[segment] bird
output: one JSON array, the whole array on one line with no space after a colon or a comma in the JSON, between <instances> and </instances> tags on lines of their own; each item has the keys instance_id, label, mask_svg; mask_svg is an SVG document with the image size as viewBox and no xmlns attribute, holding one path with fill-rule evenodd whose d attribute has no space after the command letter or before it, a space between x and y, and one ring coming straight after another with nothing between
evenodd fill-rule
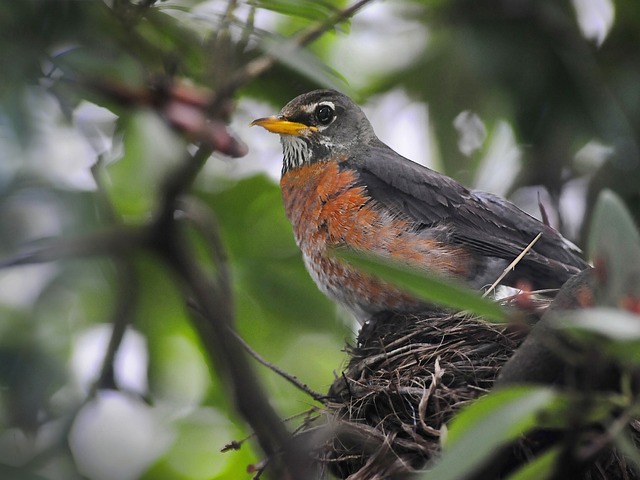
<instances>
[{"instance_id":1,"label":"bird","mask_svg":"<svg viewBox=\"0 0 640 480\"><path fill-rule=\"evenodd\" d=\"M321 89L299 95L284 106L278 115L255 119L251 124L280 135L283 152L283 163L280 184L284 207L307 270L321 291L351 312L361 324L383 312L416 313L427 310L428 303L395 286L336 257L335 250L345 249L381 257L433 275L459 282L473 289L481 290L494 282L511 262L542 232L539 239L501 283L508 286L528 285L533 289L554 289L588 266L577 247L548 225L537 220L508 201L494 194L469 189L453 179L403 157L380 140L360 107L349 96L334 90Z\"/></svg>"}]
</instances>

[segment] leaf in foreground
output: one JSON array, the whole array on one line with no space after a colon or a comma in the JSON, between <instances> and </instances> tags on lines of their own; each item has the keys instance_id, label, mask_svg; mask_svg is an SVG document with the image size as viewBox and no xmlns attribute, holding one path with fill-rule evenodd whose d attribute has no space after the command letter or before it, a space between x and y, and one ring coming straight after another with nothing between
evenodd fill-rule
<instances>
[{"instance_id":1,"label":"leaf in foreground","mask_svg":"<svg viewBox=\"0 0 640 480\"><path fill-rule=\"evenodd\" d=\"M333 253L338 257L357 268L369 272L423 300L462 311L468 311L495 321L503 321L507 318L504 310L496 303L482 298L475 292L450 282L381 257L376 257L358 252L341 250Z\"/></svg>"},{"instance_id":2,"label":"leaf in foreground","mask_svg":"<svg viewBox=\"0 0 640 480\"><path fill-rule=\"evenodd\" d=\"M553 323L556 328L567 331L574 339L591 344L596 344L601 348L624 363L640 363L640 315L622 310L606 307L602 307L570 312L565 312Z\"/></svg>"},{"instance_id":3,"label":"leaf in foreground","mask_svg":"<svg viewBox=\"0 0 640 480\"><path fill-rule=\"evenodd\" d=\"M452 421L441 460L431 469L426 472L422 478L427 479L436 478L440 480L458 480L476 472L499 449L536 426L538 414L553 403L556 398L554 391L548 388L528 387L515 387L494 392L478 400L462 411Z\"/></svg>"},{"instance_id":4,"label":"leaf in foreground","mask_svg":"<svg viewBox=\"0 0 640 480\"><path fill-rule=\"evenodd\" d=\"M556 465L557 459L561 451L559 447L555 447L546 451L514 472L507 480L543 480L548 478L552 478Z\"/></svg>"}]
</instances>

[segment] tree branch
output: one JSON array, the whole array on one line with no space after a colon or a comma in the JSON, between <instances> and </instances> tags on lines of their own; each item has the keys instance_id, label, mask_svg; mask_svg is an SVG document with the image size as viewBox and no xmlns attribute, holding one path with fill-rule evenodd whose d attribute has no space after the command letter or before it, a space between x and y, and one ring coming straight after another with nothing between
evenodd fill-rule
<instances>
[{"instance_id":1,"label":"tree branch","mask_svg":"<svg viewBox=\"0 0 640 480\"><path fill-rule=\"evenodd\" d=\"M284 426L279 417L271 407L237 339L231 332L234 316L230 303L227 299L221 298L221 290L212 283L185 247L186 243L175 223L176 228L164 233L170 237L168 242L163 244L168 248L159 252L164 261L169 265L178 278L186 297L192 297L198 305L201 314L192 315L192 320L207 353L223 382L228 387L230 395L237 410L253 429L262 449L270 460L274 478L293 480L311 478L311 470L300 446L292 443L291 435Z\"/></svg>"},{"instance_id":2,"label":"tree branch","mask_svg":"<svg viewBox=\"0 0 640 480\"><path fill-rule=\"evenodd\" d=\"M120 226L98 232L68 238L62 237L43 241L13 256L0 261L0 269L39 263L45 263L63 259L99 256L115 256L127 254L143 246L148 241L148 231L146 227L130 227Z\"/></svg>"},{"instance_id":3,"label":"tree branch","mask_svg":"<svg viewBox=\"0 0 640 480\"><path fill-rule=\"evenodd\" d=\"M236 338L238 342L247 353L258 362L272 371L317 401L324 403L327 398L327 394L321 394L313 390L294 376L286 372L276 365L266 360L258 353L236 332L231 329L231 332Z\"/></svg>"},{"instance_id":4,"label":"tree branch","mask_svg":"<svg viewBox=\"0 0 640 480\"><path fill-rule=\"evenodd\" d=\"M215 96L211 104L213 109L219 108L223 100L230 97L241 87L246 85L272 68L277 63L278 59L274 56L270 54L265 54L246 64L242 70L236 72L227 83L222 85L217 91ZM323 34L332 29L338 24L348 19L354 15L362 8L373 0L359 0L352 5L338 12L321 23L300 33L292 38L292 45L297 48L310 44Z\"/></svg>"},{"instance_id":5,"label":"tree branch","mask_svg":"<svg viewBox=\"0 0 640 480\"><path fill-rule=\"evenodd\" d=\"M129 258L116 260L116 265L118 284L120 288L118 300L116 307L112 315L112 330L108 346L103 359L99 377L94 386L93 390L106 389L117 389L118 387L115 376L115 362L116 356L126 332L127 327L130 323L136 303L138 290L138 282L137 273L133 265L131 260Z\"/></svg>"},{"instance_id":6,"label":"tree branch","mask_svg":"<svg viewBox=\"0 0 640 480\"><path fill-rule=\"evenodd\" d=\"M227 118L229 102L234 92L271 68L278 59L267 54L251 62L224 84L206 104L191 104L172 90L155 105L152 89L128 90L120 85L88 80L88 85L112 98L119 98L128 105L142 105L148 102L188 138L202 142L195 154L187 156L177 169L167 176L153 219L149 224L134 228L118 226L105 231L80 237L53 240L14 257L0 262L0 268L72 258L108 255L118 259L144 249L152 249L175 276L186 298L194 298L202 314L192 315L191 319L210 361L222 383L227 386L235 408L253 430L260 445L269 460L270 472L275 479L298 480L313 477L310 459L299 440L294 441L278 415L272 408L233 329L234 315L229 274L215 220L206 219L193 209L186 211L208 240L217 270L216 280L212 281L191 252L178 217L180 198L191 189L196 177L214 150L240 157L245 152L224 128L223 120ZM97 386L113 386L113 361L123 337L134 301L135 291L122 291L114 314L112 335ZM309 43L354 14L372 0L360 0L315 27L303 32L292 40L292 46L300 47ZM207 115L208 121L200 122L201 116L183 113L185 105ZM131 273L125 259L119 274L124 277ZM204 123L211 127L204 132Z\"/></svg>"}]
</instances>

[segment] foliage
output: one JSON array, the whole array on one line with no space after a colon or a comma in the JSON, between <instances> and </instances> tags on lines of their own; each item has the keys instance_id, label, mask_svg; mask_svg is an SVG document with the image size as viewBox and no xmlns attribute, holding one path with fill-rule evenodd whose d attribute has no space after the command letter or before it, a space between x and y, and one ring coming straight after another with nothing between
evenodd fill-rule
<instances>
[{"instance_id":1,"label":"foliage","mask_svg":"<svg viewBox=\"0 0 640 480\"><path fill-rule=\"evenodd\" d=\"M562 472L559 462L561 454L565 462L582 462L599 454L610 443L628 455L636 472L640 470L632 436L637 439L637 420L639 408L636 388L630 382L637 371L640 318L636 303L640 297L640 285L637 281L640 265L635 256L640 252L637 231L623 205L610 191L604 191L596 207L597 212L591 235L591 248L596 259L605 252L612 253L607 259L597 262L595 272L598 281L594 299L597 305L615 305L619 308L599 306L582 310L555 312L548 324L555 331L558 339L569 340L571 348L555 343L556 353L572 356L565 369L574 371L567 382L554 388L527 385L498 389L464 409L450 425L442 459L428 474L441 478L467 478L496 458L504 447L535 429L548 429L571 432L543 451L529 464L523 467L509 478L554 478ZM621 267L620 253L632 260ZM629 421L635 422L633 428L626 428Z\"/></svg>"},{"instance_id":2,"label":"foliage","mask_svg":"<svg viewBox=\"0 0 640 480\"><path fill-rule=\"evenodd\" d=\"M2 478L140 478L189 479L242 478L249 465L258 465L280 434L231 452L219 453L226 443L244 438L257 428L232 374L244 360L229 363L224 351L241 349L229 333L215 336L203 318L219 316L230 322L256 351L318 392L324 392L344 360L343 345L353 329L308 279L281 207L276 183L264 175L245 176L233 172L257 158L227 159L255 149L260 134L245 129L257 100L275 111L297 93L322 85L353 92L363 101L402 88L413 102L427 102L443 171L471 184L484 167L501 125L508 124L524 150L524 165L512 189L529 185L546 186L554 203L588 184L587 214L604 185L624 199L629 215L619 208L595 214L593 259L603 250L626 280L636 270L625 241L607 236L619 227L634 231L624 215L640 220L638 133L640 129L640 67L636 59L640 12L633 2L616 2L613 26L600 43L585 38L570 1L507 2L458 0L381 2L255 0L79 1L23 0L0 3L0 259L0 458ZM563 327L617 355L625 367L635 360L637 289L622 297L617 286L608 308L567 318ZM427 40L398 52L392 69L380 57L370 70L344 72L334 64L356 47L348 39L393 45L393 35L381 35L371 13L378 9L384 27L418 28ZM311 398L273 373L251 363L245 378L269 413L272 403L279 418L307 411ZM475 152L464 155L453 120L464 110L476 112L488 133ZM481 415L498 415L501 407L489 397L451 426L451 449L465 434L482 435ZM553 408L557 392L533 388L512 393L532 400L529 412ZM512 440L514 430L493 427L487 446ZM521 431L536 426L517 413L508 425ZM629 416L635 413L634 394L623 392ZM539 469L549 469L551 452L539 458ZM236 139L226 126L230 121L243 140ZM599 153L587 156L583 147L591 145ZM619 338L631 330L635 338Z\"/></svg>"},{"instance_id":3,"label":"foliage","mask_svg":"<svg viewBox=\"0 0 640 480\"><path fill-rule=\"evenodd\" d=\"M506 315L497 303L481 298L477 293L451 282L434 276L430 276L424 272L415 271L402 265L380 258L373 257L355 252L337 251L335 255L361 270L370 272L400 287L404 290L410 292L417 298L442 306L451 308L457 311L467 311L494 321L506 321Z\"/></svg>"}]
</instances>

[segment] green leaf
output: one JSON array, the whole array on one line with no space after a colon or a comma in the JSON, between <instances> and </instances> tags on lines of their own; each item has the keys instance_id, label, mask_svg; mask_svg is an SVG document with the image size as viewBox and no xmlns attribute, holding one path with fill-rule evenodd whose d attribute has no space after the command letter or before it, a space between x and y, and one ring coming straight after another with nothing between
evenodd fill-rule
<instances>
[{"instance_id":1,"label":"green leaf","mask_svg":"<svg viewBox=\"0 0 640 480\"><path fill-rule=\"evenodd\" d=\"M309 50L300 48L295 44L288 40L279 40L269 37L263 37L261 40L263 49L269 54L276 58L285 65L298 72L317 83L326 87L343 91L349 93L349 88L347 82L336 70L332 69L324 63Z\"/></svg>"},{"instance_id":2,"label":"green leaf","mask_svg":"<svg viewBox=\"0 0 640 480\"><path fill-rule=\"evenodd\" d=\"M256 461L248 450L226 454L220 452L222 446L243 434L235 429L228 419L212 408L192 408L192 412L185 416L177 414L171 425L175 439L172 445L144 475L141 480L163 479L209 479L234 477L230 467L235 467L235 471L239 472L243 465L238 465L238 459L247 463Z\"/></svg>"},{"instance_id":3,"label":"green leaf","mask_svg":"<svg viewBox=\"0 0 640 480\"><path fill-rule=\"evenodd\" d=\"M126 220L133 221L146 220L151 212L164 181L171 169L184 159L184 142L152 111L140 111L126 119L123 131L124 143L124 157L108 167L109 180L104 182L109 191L110 197L116 209Z\"/></svg>"},{"instance_id":4,"label":"green leaf","mask_svg":"<svg viewBox=\"0 0 640 480\"><path fill-rule=\"evenodd\" d=\"M621 310L603 307L570 312L566 312L562 314L562 318L557 320L556 325L560 328L569 329L578 333L598 335L611 340L621 342L636 342L640 341L640 316Z\"/></svg>"},{"instance_id":5,"label":"green leaf","mask_svg":"<svg viewBox=\"0 0 640 480\"><path fill-rule=\"evenodd\" d=\"M376 275L423 300L459 310L469 311L494 321L504 321L506 317L505 311L496 303L482 298L475 292L446 280L386 259L352 251L339 250L334 252L337 257L343 259L353 266Z\"/></svg>"},{"instance_id":6,"label":"green leaf","mask_svg":"<svg viewBox=\"0 0 640 480\"><path fill-rule=\"evenodd\" d=\"M588 243L589 256L600 271L598 277L603 279L600 286L602 291L601 302L608 305L618 305L621 299L630 296L636 299L640 299L640 284L637 280L640 275L640 235L631 216L618 196L609 190L603 190L599 197L594 212Z\"/></svg>"},{"instance_id":7,"label":"green leaf","mask_svg":"<svg viewBox=\"0 0 640 480\"><path fill-rule=\"evenodd\" d=\"M214 193L200 192L203 199L215 211L221 230L222 237L232 263L233 277L239 297L237 302L239 325L246 319L251 326L248 340L254 340L253 335L262 338L272 335L287 345L286 336L281 333L290 331L290 325L313 327L318 330L336 318L335 307L318 289L304 267L300 252L295 243L290 225L283 210L280 190L272 180L260 175L241 180L233 186ZM259 317L270 325L267 333L257 328ZM273 322L283 325L280 330ZM269 344L273 345L276 340L272 339Z\"/></svg>"},{"instance_id":8,"label":"green leaf","mask_svg":"<svg viewBox=\"0 0 640 480\"><path fill-rule=\"evenodd\" d=\"M42 475L30 472L26 468L22 467L15 467L10 465L0 464L0 476L5 480L47 480L47 477Z\"/></svg>"},{"instance_id":9,"label":"green leaf","mask_svg":"<svg viewBox=\"0 0 640 480\"><path fill-rule=\"evenodd\" d=\"M336 2L310 0L260 0L257 4L259 8L270 10L287 16L304 18L314 21L322 21L335 12L337 8Z\"/></svg>"},{"instance_id":10,"label":"green leaf","mask_svg":"<svg viewBox=\"0 0 640 480\"><path fill-rule=\"evenodd\" d=\"M592 258L600 249L608 246L603 240L608 239L618 242L612 247L620 247L631 251L640 252L640 234L637 229L632 218L621 199L612 190L603 190L599 196L594 211L591 229L591 234L589 238L588 251Z\"/></svg>"},{"instance_id":11,"label":"green leaf","mask_svg":"<svg viewBox=\"0 0 640 480\"><path fill-rule=\"evenodd\" d=\"M640 363L640 316L626 311L612 308L603 307L577 311L565 312L552 324L556 327L570 332L573 338L585 342L598 344L601 349L626 363Z\"/></svg>"},{"instance_id":12,"label":"green leaf","mask_svg":"<svg viewBox=\"0 0 640 480\"><path fill-rule=\"evenodd\" d=\"M484 463L499 449L536 426L538 415L546 408L551 406L558 396L551 388L537 387L515 387L494 392L476 401L457 415L452 422L446 440L441 460L423 476L424 480L435 478L439 480L457 480L466 476L477 470Z\"/></svg>"},{"instance_id":13,"label":"green leaf","mask_svg":"<svg viewBox=\"0 0 640 480\"><path fill-rule=\"evenodd\" d=\"M551 477L554 472L557 459L560 452L559 446L548 450L510 475L507 480L543 480Z\"/></svg>"}]
</instances>

